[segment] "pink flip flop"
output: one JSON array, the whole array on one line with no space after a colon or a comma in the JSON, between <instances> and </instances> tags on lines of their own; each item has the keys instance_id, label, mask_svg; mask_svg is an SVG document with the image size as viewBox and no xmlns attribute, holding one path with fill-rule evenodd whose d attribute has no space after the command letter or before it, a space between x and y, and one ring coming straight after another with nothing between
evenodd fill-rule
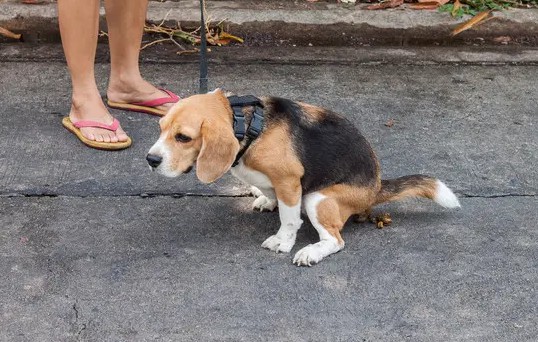
<instances>
[{"instance_id":1,"label":"pink flip flop","mask_svg":"<svg viewBox=\"0 0 538 342\"><path fill-rule=\"evenodd\" d=\"M91 127L100 128L115 132L119 127L119 121L115 118L111 125L98 122L83 120L73 123L69 117L64 117L62 120L62 125L72 133L76 135L78 139L86 145L93 148L104 150L119 150L124 149L130 146L132 142L131 138L129 138L125 141L119 142L100 142L86 138L80 130L80 128L87 127Z\"/></svg>"},{"instance_id":2,"label":"pink flip flop","mask_svg":"<svg viewBox=\"0 0 538 342\"><path fill-rule=\"evenodd\" d=\"M112 108L132 111L145 113L163 117L166 113L166 110L159 109L155 108L164 104L173 103L179 102L180 98L179 96L168 90L164 89L158 89L168 94L168 96L166 97L156 99L147 101L130 103L123 103L115 102L108 100L107 101L108 106Z\"/></svg>"}]
</instances>

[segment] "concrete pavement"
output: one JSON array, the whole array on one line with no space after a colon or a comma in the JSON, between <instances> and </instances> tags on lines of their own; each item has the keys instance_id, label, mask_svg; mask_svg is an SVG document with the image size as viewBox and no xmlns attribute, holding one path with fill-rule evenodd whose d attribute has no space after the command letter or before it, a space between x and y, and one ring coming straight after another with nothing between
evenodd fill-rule
<instances>
[{"instance_id":1,"label":"concrete pavement","mask_svg":"<svg viewBox=\"0 0 538 342\"><path fill-rule=\"evenodd\" d=\"M391 206L394 226L379 231L371 225L348 224L343 234L347 248L311 268L300 268L291 264L291 256L265 251L259 245L278 228L278 214L254 213L250 210L251 198L160 198L98 197L85 198L61 196L57 198L2 198L1 267L2 341L414 341L534 341L538 333L536 322L538 237L535 218L538 201L534 198L462 199L463 210L449 212L425 203L408 203ZM300 232L293 252L316 239L314 229L306 223Z\"/></svg>"},{"instance_id":2,"label":"concrete pavement","mask_svg":"<svg viewBox=\"0 0 538 342\"><path fill-rule=\"evenodd\" d=\"M537 336L538 226L536 219L538 180L538 152L536 85L538 68L534 62L474 64L420 58L401 64L361 62L357 64L319 59L324 50L302 50L303 61L261 61L244 49L241 61L216 57L210 68L210 83L242 94L277 95L306 101L339 111L349 117L372 143L381 160L384 178L422 172L441 177L461 198L463 209L451 212L426 201L409 201L379 208L392 214L394 224L380 231L367 224L348 224L344 233L347 248L312 268L299 268L290 264L294 252L317 239L311 224L305 222L291 255L278 255L260 248L261 242L278 229L278 213L252 213L246 188L228 176L209 186L200 185L192 175L172 180L150 173L143 157L158 134L157 119L141 114L113 111L134 140L132 148L114 154L88 149L61 127L60 120L68 109L69 79L63 62L48 62L22 55L0 63L0 137L0 294L0 341L331 341L535 341ZM143 64L143 71L149 80L185 95L196 92L197 67L189 57L173 62ZM99 63L96 72L102 90L106 86L107 63ZM373 61L384 60L372 49L367 50ZM456 50L446 49L446 55L457 55ZM406 55L421 56L411 48ZM525 52L535 59L536 51ZM384 125L393 118L393 127Z\"/></svg>"}]
</instances>

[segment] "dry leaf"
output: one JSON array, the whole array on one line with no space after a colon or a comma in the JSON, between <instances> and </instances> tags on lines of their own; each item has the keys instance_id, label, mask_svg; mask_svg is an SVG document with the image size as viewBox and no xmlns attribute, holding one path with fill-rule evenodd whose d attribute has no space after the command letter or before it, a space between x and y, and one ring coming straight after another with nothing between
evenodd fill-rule
<instances>
[{"instance_id":1,"label":"dry leaf","mask_svg":"<svg viewBox=\"0 0 538 342\"><path fill-rule=\"evenodd\" d=\"M242 43L245 41L242 38L235 36L225 32L221 32L219 35L219 38L222 39L234 40L240 43Z\"/></svg>"},{"instance_id":2,"label":"dry leaf","mask_svg":"<svg viewBox=\"0 0 538 342\"><path fill-rule=\"evenodd\" d=\"M433 2L429 1L431 2L425 2L414 4L409 7L412 9L422 10L431 9L436 9L441 5L437 2Z\"/></svg>"},{"instance_id":3,"label":"dry leaf","mask_svg":"<svg viewBox=\"0 0 538 342\"><path fill-rule=\"evenodd\" d=\"M479 13L475 16L469 20L457 26L452 32L452 36L454 36L462 32L471 28L489 16L491 12L491 10L487 10Z\"/></svg>"},{"instance_id":4,"label":"dry leaf","mask_svg":"<svg viewBox=\"0 0 538 342\"><path fill-rule=\"evenodd\" d=\"M20 40L20 39L22 35L20 34L16 34L2 27L0 27L0 35L2 35L6 37L18 40Z\"/></svg>"},{"instance_id":5,"label":"dry leaf","mask_svg":"<svg viewBox=\"0 0 538 342\"><path fill-rule=\"evenodd\" d=\"M365 7L369 10L376 10L390 8L394 8L399 6L403 4L404 2L404 0L389 0L391 1L387 1L377 4L371 5L367 7Z\"/></svg>"},{"instance_id":6,"label":"dry leaf","mask_svg":"<svg viewBox=\"0 0 538 342\"><path fill-rule=\"evenodd\" d=\"M393 119L389 119L385 124L386 127L392 127L394 125L394 121Z\"/></svg>"},{"instance_id":7,"label":"dry leaf","mask_svg":"<svg viewBox=\"0 0 538 342\"><path fill-rule=\"evenodd\" d=\"M212 45L216 45L220 46L227 45L229 44L231 40L229 39L222 39L216 38L218 39L211 39Z\"/></svg>"},{"instance_id":8,"label":"dry leaf","mask_svg":"<svg viewBox=\"0 0 538 342\"><path fill-rule=\"evenodd\" d=\"M461 4L459 0L455 0L453 6L453 8L451 12L451 14L454 18L457 14L457 11L461 8Z\"/></svg>"},{"instance_id":9,"label":"dry leaf","mask_svg":"<svg viewBox=\"0 0 538 342\"><path fill-rule=\"evenodd\" d=\"M420 0L418 2L420 3L416 4L413 4L409 7L412 9L436 9L440 6L445 4L449 2L449 0Z\"/></svg>"}]
</instances>

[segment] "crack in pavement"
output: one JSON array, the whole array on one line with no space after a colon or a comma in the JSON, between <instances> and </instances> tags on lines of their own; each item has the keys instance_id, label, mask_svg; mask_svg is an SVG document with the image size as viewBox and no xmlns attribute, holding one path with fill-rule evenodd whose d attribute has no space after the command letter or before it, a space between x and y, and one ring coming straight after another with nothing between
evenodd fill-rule
<instances>
[{"instance_id":1,"label":"crack in pavement","mask_svg":"<svg viewBox=\"0 0 538 342\"><path fill-rule=\"evenodd\" d=\"M0 198L15 198L19 197L30 198L55 198L59 197L74 198L99 198L108 197L112 198L119 197L128 197L151 198L165 197L170 198L199 197L205 197L210 198L214 197L221 198L232 198L253 197L253 195L245 193L246 194L206 194L184 193L151 193L129 194L103 194L77 195L73 195L50 193L0 193Z\"/></svg>"},{"instance_id":2,"label":"crack in pavement","mask_svg":"<svg viewBox=\"0 0 538 342\"><path fill-rule=\"evenodd\" d=\"M101 198L105 197L113 198L117 197L148 198L182 198L191 197L214 198L244 198L255 197L249 193L237 194L208 194L186 193L150 193L128 194L110 194L72 195L52 193L0 193L0 198L14 198L18 197L31 198L55 198L59 197L74 198ZM485 195L476 194L458 193L456 192L459 198L483 198L487 199L494 198L528 197L532 198L538 196L536 193L517 193L495 194L483 194Z\"/></svg>"},{"instance_id":3,"label":"crack in pavement","mask_svg":"<svg viewBox=\"0 0 538 342\"><path fill-rule=\"evenodd\" d=\"M75 312L75 323L78 323L79 314L78 311L76 304L77 306L78 301L76 299L75 304L74 302L72 308Z\"/></svg>"},{"instance_id":4,"label":"crack in pavement","mask_svg":"<svg viewBox=\"0 0 538 342\"><path fill-rule=\"evenodd\" d=\"M459 194L461 199L462 198L491 198L520 197L537 197L537 194L515 194L509 193L507 194L501 194L485 195L465 194Z\"/></svg>"},{"instance_id":5,"label":"crack in pavement","mask_svg":"<svg viewBox=\"0 0 538 342\"><path fill-rule=\"evenodd\" d=\"M72 310L74 311L75 315L75 320L73 324L73 328L77 329L76 336L78 336L77 340L79 340L81 334L87 327L86 323L82 323L80 328L79 325L79 312L77 307L78 301L76 299L72 306Z\"/></svg>"}]
</instances>

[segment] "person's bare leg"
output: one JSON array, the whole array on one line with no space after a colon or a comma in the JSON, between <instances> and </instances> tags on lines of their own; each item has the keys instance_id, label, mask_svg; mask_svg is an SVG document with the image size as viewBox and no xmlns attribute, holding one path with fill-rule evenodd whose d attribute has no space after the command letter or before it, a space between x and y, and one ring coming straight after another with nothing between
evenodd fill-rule
<instances>
[{"instance_id":1,"label":"person's bare leg","mask_svg":"<svg viewBox=\"0 0 538 342\"><path fill-rule=\"evenodd\" d=\"M58 14L63 47L72 81L72 103L69 116L73 122L84 120L96 121L109 124L114 120L103 103L95 81L94 66L98 31L99 11L99 0L58 0ZM108 142L126 141L128 137L120 127L116 132L95 128L81 128L83 135L87 138L92 140Z\"/></svg>"},{"instance_id":2,"label":"person's bare leg","mask_svg":"<svg viewBox=\"0 0 538 342\"><path fill-rule=\"evenodd\" d=\"M123 103L138 102L144 101L169 96L143 79L140 73L139 66L139 56L142 37L148 3L148 0L105 0L105 5L109 39L111 58L111 71L107 95L110 101ZM162 109L168 109L172 104L167 104L157 108Z\"/></svg>"}]
</instances>

